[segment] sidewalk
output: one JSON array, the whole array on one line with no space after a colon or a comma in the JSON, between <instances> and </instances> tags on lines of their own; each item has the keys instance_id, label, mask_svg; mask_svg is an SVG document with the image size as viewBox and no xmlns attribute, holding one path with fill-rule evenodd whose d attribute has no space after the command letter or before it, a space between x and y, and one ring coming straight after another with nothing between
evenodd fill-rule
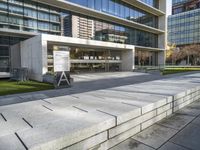
<instances>
[{"instance_id":1,"label":"sidewalk","mask_svg":"<svg viewBox=\"0 0 200 150\"><path fill-rule=\"evenodd\" d=\"M160 79L166 77L159 75L161 74L152 74L136 72L109 72L105 73L95 73L87 74L71 75L74 79L74 83L72 87L71 88L59 89L50 90L27 93L16 94L12 95L4 96L0 96L0 106L31 101L34 101L40 99L57 97L62 96L87 92L104 89L116 87L121 86L136 84Z\"/></svg>"},{"instance_id":2,"label":"sidewalk","mask_svg":"<svg viewBox=\"0 0 200 150\"><path fill-rule=\"evenodd\" d=\"M162 79L166 79L176 77L193 74L196 73L200 73L198 72L188 72L184 73L174 74L163 76L158 72L152 74L152 73L131 72L109 72L107 73L97 73L87 74L73 75L72 77L74 78L75 82L72 88L60 89L56 89L52 90L42 91L27 93L17 94L5 96L0 96L0 106L26 102L33 101L40 99L50 98L68 95L77 94L104 89L113 88L121 86L131 85L152 81Z\"/></svg>"},{"instance_id":3,"label":"sidewalk","mask_svg":"<svg viewBox=\"0 0 200 150\"><path fill-rule=\"evenodd\" d=\"M140 132L144 132L146 128L169 116L187 105L200 99L200 73L156 80L140 83L121 85L104 88L101 85L99 90L92 90L92 88L87 92L83 92L69 91L73 93L66 94L66 89L62 91L64 95L63 96L53 95L53 96L42 93L36 93L32 95L21 95L9 97L4 97L1 102L5 102L5 105L0 106L0 148L4 150L13 150L13 146L17 150L22 150L26 149L33 150L55 150L59 149L74 150L96 149L103 150L111 148L135 135ZM168 138L175 134L177 129L174 127L173 131L169 130L164 138L160 137L157 141L161 140L160 144L155 145L159 148ZM140 139L144 140L143 136L138 136L138 142ZM11 105L6 104L7 101L12 102ZM17 99L20 103L15 103ZM164 135L166 132L161 131ZM46 92L50 94L50 90ZM13 97L13 101L9 100Z\"/></svg>"},{"instance_id":4,"label":"sidewalk","mask_svg":"<svg viewBox=\"0 0 200 150\"><path fill-rule=\"evenodd\" d=\"M199 150L200 148L200 101L198 101L194 103L185 108L184 108L168 118L161 121L150 127L138 134L125 141L110 150L123 150L121 149L128 150L157 150L155 149L162 150Z\"/></svg>"}]
</instances>

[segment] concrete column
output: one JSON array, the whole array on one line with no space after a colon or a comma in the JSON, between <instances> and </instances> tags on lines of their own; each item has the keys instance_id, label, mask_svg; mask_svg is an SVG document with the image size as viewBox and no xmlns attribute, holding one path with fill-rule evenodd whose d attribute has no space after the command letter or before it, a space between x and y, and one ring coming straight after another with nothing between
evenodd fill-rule
<instances>
[{"instance_id":1,"label":"concrete column","mask_svg":"<svg viewBox=\"0 0 200 150\"><path fill-rule=\"evenodd\" d=\"M164 12L168 11L167 10L167 0L159 0L159 9Z\"/></svg>"},{"instance_id":2,"label":"concrete column","mask_svg":"<svg viewBox=\"0 0 200 150\"><path fill-rule=\"evenodd\" d=\"M29 39L22 42L21 43L21 63L22 67L25 67L29 69L30 80L31 79L39 81L43 81L43 76L42 78L43 72L43 57L41 36L36 36L34 37Z\"/></svg>"},{"instance_id":3,"label":"concrete column","mask_svg":"<svg viewBox=\"0 0 200 150\"><path fill-rule=\"evenodd\" d=\"M20 43L10 46L10 55L11 69L16 68L20 68L21 66L21 60L20 47Z\"/></svg>"},{"instance_id":4,"label":"concrete column","mask_svg":"<svg viewBox=\"0 0 200 150\"><path fill-rule=\"evenodd\" d=\"M166 49L167 39L167 34L164 34L167 33L167 24L166 15L162 16L160 16L159 19L159 29L161 29L165 31L165 32L166 33L160 34L158 36L158 48L165 49Z\"/></svg>"},{"instance_id":5,"label":"concrete column","mask_svg":"<svg viewBox=\"0 0 200 150\"><path fill-rule=\"evenodd\" d=\"M165 31L165 34L159 34L158 37L158 48L166 49L167 39L167 33L166 35L167 31L167 20L166 13L165 15L159 16L159 20L158 24L159 28L160 29ZM166 5L167 7L166 2L167 4L166 0L159 0L159 9L164 12L166 12L167 8L166 9Z\"/></svg>"},{"instance_id":6,"label":"concrete column","mask_svg":"<svg viewBox=\"0 0 200 150\"><path fill-rule=\"evenodd\" d=\"M157 65L157 61L158 57L157 59L157 54L158 53L154 52L152 54L152 66L156 66Z\"/></svg>"},{"instance_id":7,"label":"concrete column","mask_svg":"<svg viewBox=\"0 0 200 150\"><path fill-rule=\"evenodd\" d=\"M42 44L41 42L42 46L42 64L43 68L42 69L42 73L43 75L47 73L48 71L48 45L47 41L42 39Z\"/></svg>"},{"instance_id":8,"label":"concrete column","mask_svg":"<svg viewBox=\"0 0 200 150\"><path fill-rule=\"evenodd\" d=\"M126 50L122 51L122 71L133 71L135 68L135 49L131 50Z\"/></svg>"},{"instance_id":9,"label":"concrete column","mask_svg":"<svg viewBox=\"0 0 200 150\"><path fill-rule=\"evenodd\" d=\"M162 52L158 52L158 64L161 68L162 67L165 65L165 51L160 51Z\"/></svg>"}]
</instances>

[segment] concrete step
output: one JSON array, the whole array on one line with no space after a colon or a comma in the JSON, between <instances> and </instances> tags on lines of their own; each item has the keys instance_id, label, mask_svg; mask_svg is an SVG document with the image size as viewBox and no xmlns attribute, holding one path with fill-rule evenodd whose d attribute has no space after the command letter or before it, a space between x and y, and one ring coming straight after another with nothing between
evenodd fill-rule
<instances>
[{"instance_id":1,"label":"concrete step","mask_svg":"<svg viewBox=\"0 0 200 150\"><path fill-rule=\"evenodd\" d=\"M70 149L74 150L93 149L105 150L111 148L134 135L159 121L191 103L200 99L200 88L199 84L200 80L200 74L190 75L177 77L131 85L116 87L84 93L48 98L44 97L34 101L4 106L0 106L0 132L0 149L12 149L12 145L16 144L17 150L23 149L38 150L43 150Z\"/></svg>"}]
</instances>

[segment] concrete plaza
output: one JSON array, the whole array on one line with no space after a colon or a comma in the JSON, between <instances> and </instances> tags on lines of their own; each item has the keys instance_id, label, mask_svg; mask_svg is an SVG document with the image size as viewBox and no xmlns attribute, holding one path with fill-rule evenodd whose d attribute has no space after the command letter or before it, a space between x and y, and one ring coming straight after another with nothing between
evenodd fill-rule
<instances>
[{"instance_id":1,"label":"concrete plaza","mask_svg":"<svg viewBox=\"0 0 200 150\"><path fill-rule=\"evenodd\" d=\"M163 120L148 128L134 136L123 142L113 148L110 149L113 150L123 150L121 149L128 150L157 150L155 149L162 150L198 150L200 149L200 145L199 141L200 137L200 101L196 101L198 102L193 103L177 112L173 115Z\"/></svg>"},{"instance_id":2,"label":"concrete plaza","mask_svg":"<svg viewBox=\"0 0 200 150\"><path fill-rule=\"evenodd\" d=\"M79 76L79 84L75 84L73 88L69 89L33 93L1 97L0 102L0 149L5 150L15 149L17 150L30 149L37 150L42 149L46 150L65 149L79 150L86 149L120 149L121 146L128 149L139 148L140 150L145 149L157 149L172 145L175 143L182 148L195 149L199 142L194 142L190 145L185 142L188 145L183 145L186 138L178 138L188 133L188 139L191 135L198 138L198 125L199 105L197 102L200 97L200 73L163 78L158 74L150 75L142 73L134 73L134 77L130 73L122 74L122 80L116 75L112 77L104 75L104 78L100 77L96 80L97 76L93 77L89 77L89 81L83 77ZM196 102L190 107L198 108L193 111L189 109L180 109L194 102ZM170 116L176 112L176 114L163 122L159 121ZM187 130L194 130L193 135ZM133 142L132 147L128 147L129 144ZM193 121L197 123L187 124ZM98 85L97 84L105 84L104 86Z\"/></svg>"}]
</instances>

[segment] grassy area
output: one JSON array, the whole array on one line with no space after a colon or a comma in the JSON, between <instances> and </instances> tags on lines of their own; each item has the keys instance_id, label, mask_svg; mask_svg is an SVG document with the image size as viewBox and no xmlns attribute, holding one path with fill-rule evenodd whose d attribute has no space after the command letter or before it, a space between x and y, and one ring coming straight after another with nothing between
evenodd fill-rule
<instances>
[{"instance_id":1,"label":"grassy area","mask_svg":"<svg viewBox=\"0 0 200 150\"><path fill-rule=\"evenodd\" d=\"M54 86L50 84L44 83L33 81L20 82L5 80L0 80L0 96L5 95L21 93L31 92L44 90L53 89L54 87Z\"/></svg>"},{"instance_id":2,"label":"grassy area","mask_svg":"<svg viewBox=\"0 0 200 150\"><path fill-rule=\"evenodd\" d=\"M194 71L200 71L200 68L186 67L185 69L184 67L178 68L174 67L176 68L166 68L160 72L164 75L179 73L187 72Z\"/></svg>"}]
</instances>

